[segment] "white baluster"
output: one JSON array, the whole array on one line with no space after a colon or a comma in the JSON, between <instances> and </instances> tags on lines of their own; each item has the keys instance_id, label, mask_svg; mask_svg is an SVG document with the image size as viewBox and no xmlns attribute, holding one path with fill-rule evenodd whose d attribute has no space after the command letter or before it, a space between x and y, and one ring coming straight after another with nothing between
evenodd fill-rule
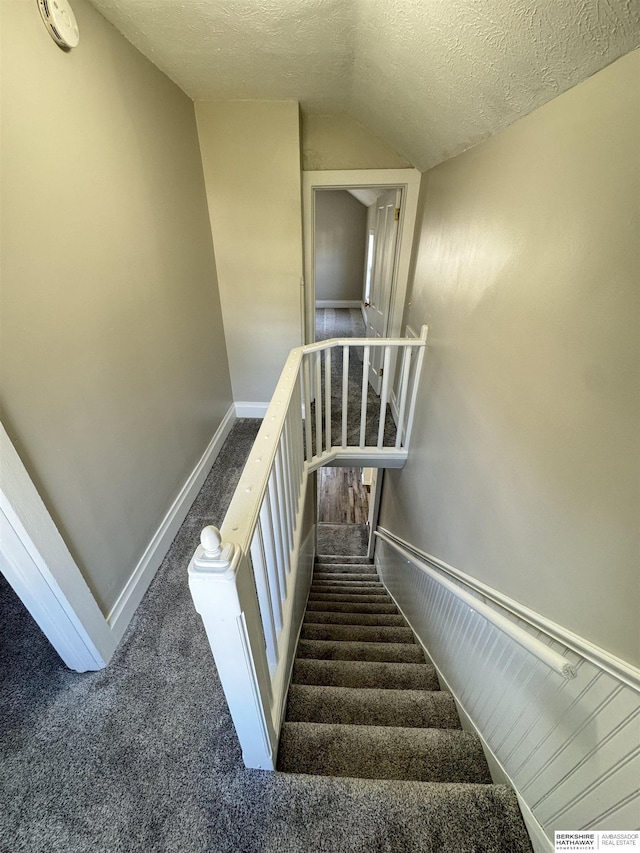
<instances>
[{"instance_id":1,"label":"white baluster","mask_svg":"<svg viewBox=\"0 0 640 853\"><path fill-rule=\"evenodd\" d=\"M402 447L402 443L407 396L412 353L412 347L405 346L401 371L401 384L398 416L397 433L395 446L397 450Z\"/></svg>"},{"instance_id":2,"label":"white baluster","mask_svg":"<svg viewBox=\"0 0 640 853\"><path fill-rule=\"evenodd\" d=\"M278 448L275 458L275 468L279 509L280 514L278 519L274 519L279 525L282 532L282 537L285 569L287 576L290 571L290 548L289 544L290 538L288 526L289 523L282 461L280 448Z\"/></svg>"},{"instance_id":3,"label":"white baluster","mask_svg":"<svg viewBox=\"0 0 640 853\"><path fill-rule=\"evenodd\" d=\"M283 625L282 602L284 597L282 591L278 569L277 550L271 515L270 496L267 490L260 512L260 523L266 568L269 584L273 609L273 615L276 631L280 631Z\"/></svg>"},{"instance_id":4,"label":"white baluster","mask_svg":"<svg viewBox=\"0 0 640 853\"><path fill-rule=\"evenodd\" d=\"M325 423L326 439L325 443L326 451L330 452L332 444L331 415L331 350L329 347L325 352Z\"/></svg>"},{"instance_id":5,"label":"white baluster","mask_svg":"<svg viewBox=\"0 0 640 853\"><path fill-rule=\"evenodd\" d=\"M290 447L288 421L285 417L281 439L280 448L280 456L282 467L284 487L288 542L289 552L293 549L295 521L295 516L293 512L293 502Z\"/></svg>"},{"instance_id":6,"label":"white baluster","mask_svg":"<svg viewBox=\"0 0 640 853\"><path fill-rule=\"evenodd\" d=\"M316 352L315 365L316 389L315 397L316 433L316 454L319 458L322 454L322 396L321 373L321 351Z\"/></svg>"},{"instance_id":7,"label":"white baluster","mask_svg":"<svg viewBox=\"0 0 640 853\"><path fill-rule=\"evenodd\" d=\"M389 390L391 354L391 346L385 346L384 351L383 374L383 379L380 406L380 415L378 435L377 448L382 450L384 439L384 431Z\"/></svg>"},{"instance_id":8,"label":"white baluster","mask_svg":"<svg viewBox=\"0 0 640 853\"><path fill-rule=\"evenodd\" d=\"M350 347L346 344L343 348L343 363L342 386L342 434L341 445L344 449L347 445L348 407L348 394L349 390L348 385L349 361L350 355Z\"/></svg>"},{"instance_id":9,"label":"white baluster","mask_svg":"<svg viewBox=\"0 0 640 853\"><path fill-rule=\"evenodd\" d=\"M268 662L271 667L276 667L278 659L277 639L272 598L267 571L264 547L262 536L261 525L257 524L251 544L251 553L252 565L261 616L262 625L264 634Z\"/></svg>"},{"instance_id":10,"label":"white baluster","mask_svg":"<svg viewBox=\"0 0 640 853\"><path fill-rule=\"evenodd\" d=\"M282 528L279 520L280 516L279 503L277 493L277 484L274 470L272 471L268 485L268 492L266 497L273 535L273 539L276 551L276 564L278 573L281 602L285 600L286 594L286 580L285 555Z\"/></svg>"},{"instance_id":11,"label":"white baluster","mask_svg":"<svg viewBox=\"0 0 640 853\"><path fill-rule=\"evenodd\" d=\"M359 445L361 449L365 446L366 425L368 386L368 376L370 352L370 345L365 345L364 349L363 360L362 383L361 406L360 433L360 438Z\"/></svg>"},{"instance_id":12,"label":"white baluster","mask_svg":"<svg viewBox=\"0 0 640 853\"><path fill-rule=\"evenodd\" d=\"M307 353L303 358L302 370L304 390L305 412L305 434L306 458L309 462L313 456L312 443L311 406L310 379L310 366L309 361L310 357Z\"/></svg>"}]
</instances>

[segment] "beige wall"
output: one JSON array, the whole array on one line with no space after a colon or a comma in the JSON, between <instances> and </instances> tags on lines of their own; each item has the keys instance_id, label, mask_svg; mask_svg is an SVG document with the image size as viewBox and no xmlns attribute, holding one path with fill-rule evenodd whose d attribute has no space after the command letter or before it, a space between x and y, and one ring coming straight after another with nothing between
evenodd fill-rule
<instances>
[{"instance_id":1,"label":"beige wall","mask_svg":"<svg viewBox=\"0 0 640 853\"><path fill-rule=\"evenodd\" d=\"M364 261L367 221L367 208L348 192L344 190L330 190L315 192L315 300L361 300L363 292Z\"/></svg>"},{"instance_id":2,"label":"beige wall","mask_svg":"<svg viewBox=\"0 0 640 853\"><path fill-rule=\"evenodd\" d=\"M289 101L232 101L216 103L196 103L196 111L212 231L214 240L234 399L238 401L269 401L289 350L302 341L302 258L299 117L297 103Z\"/></svg>"},{"instance_id":3,"label":"beige wall","mask_svg":"<svg viewBox=\"0 0 640 853\"><path fill-rule=\"evenodd\" d=\"M180 489L204 451L231 403L231 396L193 103L84 1L73 0L81 35L80 46L68 54L59 49L45 31L35 2L2 1L2 421L104 612L109 611Z\"/></svg>"},{"instance_id":4,"label":"beige wall","mask_svg":"<svg viewBox=\"0 0 640 853\"><path fill-rule=\"evenodd\" d=\"M422 204L422 223L407 321L417 330L424 321L430 325L430 341L410 457L406 468L386 477L381 523L413 543L636 665L640 663L638 645L639 581L638 562L640 394L639 231L639 100L640 52L634 52L486 142L428 173Z\"/></svg>"},{"instance_id":5,"label":"beige wall","mask_svg":"<svg viewBox=\"0 0 640 853\"><path fill-rule=\"evenodd\" d=\"M304 115L302 122L302 141L303 169L307 171L326 170L408 168L412 165L367 128L353 118L342 115Z\"/></svg>"}]
</instances>

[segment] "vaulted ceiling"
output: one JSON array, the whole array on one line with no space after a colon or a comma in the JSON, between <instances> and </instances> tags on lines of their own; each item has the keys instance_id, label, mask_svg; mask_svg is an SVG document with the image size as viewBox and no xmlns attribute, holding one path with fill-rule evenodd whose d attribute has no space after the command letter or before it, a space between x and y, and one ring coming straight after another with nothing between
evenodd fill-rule
<instances>
[{"instance_id":1,"label":"vaulted ceiling","mask_svg":"<svg viewBox=\"0 0 640 853\"><path fill-rule=\"evenodd\" d=\"M636 0L92 0L93 5L194 100L255 99L291 99L299 101L304 113L348 114L357 119L422 171L490 136L640 45L640 2Z\"/></svg>"}]
</instances>

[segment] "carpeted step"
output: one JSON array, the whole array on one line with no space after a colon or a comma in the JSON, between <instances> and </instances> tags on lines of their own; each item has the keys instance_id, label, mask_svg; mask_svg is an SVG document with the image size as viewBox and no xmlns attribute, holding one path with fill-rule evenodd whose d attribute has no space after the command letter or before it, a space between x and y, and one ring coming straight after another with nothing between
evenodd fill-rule
<instances>
[{"instance_id":1,"label":"carpeted step","mask_svg":"<svg viewBox=\"0 0 640 853\"><path fill-rule=\"evenodd\" d=\"M351 573L314 572L313 577L313 582L322 581L338 582L345 581L356 581L373 582L377 580L377 575L361 573Z\"/></svg>"},{"instance_id":2,"label":"carpeted step","mask_svg":"<svg viewBox=\"0 0 640 853\"><path fill-rule=\"evenodd\" d=\"M314 568L315 571L330 573L346 573L344 574L355 573L377 575L377 571L374 565L361 563L357 564L337 563L323 563L316 561Z\"/></svg>"},{"instance_id":3,"label":"carpeted step","mask_svg":"<svg viewBox=\"0 0 640 853\"><path fill-rule=\"evenodd\" d=\"M310 593L309 600L314 601L339 601L357 603L375 603L381 601L392 601L385 592L383 595L373 594L367 594L363 593L359 594L326 592L319 592L312 590Z\"/></svg>"},{"instance_id":4,"label":"carpeted step","mask_svg":"<svg viewBox=\"0 0 640 853\"><path fill-rule=\"evenodd\" d=\"M384 683L378 688L362 688L292 684L289 691L286 719L291 722L310 722L352 725L396 726L401 722L403 727L423 728L461 729L460 722L452 695L448 692L404 689L390 689Z\"/></svg>"},{"instance_id":5,"label":"carpeted step","mask_svg":"<svg viewBox=\"0 0 640 853\"><path fill-rule=\"evenodd\" d=\"M285 722L282 726L277 766L280 771L328 776L341 776L439 782L491 783L491 778L479 738L468 732L448 729L350 725L298 722Z\"/></svg>"},{"instance_id":6,"label":"carpeted step","mask_svg":"<svg viewBox=\"0 0 640 853\"><path fill-rule=\"evenodd\" d=\"M324 624L374 625L396 627L407 627L406 619L400 614L358 613L347 613L320 611L312 611L307 611L303 623Z\"/></svg>"},{"instance_id":7,"label":"carpeted step","mask_svg":"<svg viewBox=\"0 0 640 853\"><path fill-rule=\"evenodd\" d=\"M362 576L353 579L340 577L334 579L334 576L322 577L317 577L315 574L312 578L312 585L319 587L336 587L340 589L346 589L350 588L357 589L365 589L369 588L376 589L380 589L386 591L384 586L381 581L374 576Z\"/></svg>"},{"instance_id":8,"label":"carpeted step","mask_svg":"<svg viewBox=\"0 0 640 853\"><path fill-rule=\"evenodd\" d=\"M386 590L381 584L374 583L361 586L354 584L331 584L324 581L319 583L312 583L310 590L310 594L320 593L321 594L337 594L360 595L379 595L385 597L389 596Z\"/></svg>"},{"instance_id":9,"label":"carpeted step","mask_svg":"<svg viewBox=\"0 0 640 853\"><path fill-rule=\"evenodd\" d=\"M336 555L359 555L366 556L369 540L369 530L366 524L324 523L317 524L317 548L319 553L328 553Z\"/></svg>"},{"instance_id":10,"label":"carpeted step","mask_svg":"<svg viewBox=\"0 0 640 853\"><path fill-rule=\"evenodd\" d=\"M304 853L326 851L333 853L485 853L532 853L514 792L508 786L396 781L312 776L301 774L258 774L265 787L256 805L240 811L240 820L246 813L254 817L255 828L246 823L247 840L244 845L232 838L245 838L233 830L210 849L261 851L265 850ZM273 842L275 829L265 841L264 826L277 826L277 843Z\"/></svg>"},{"instance_id":11,"label":"carpeted step","mask_svg":"<svg viewBox=\"0 0 640 853\"><path fill-rule=\"evenodd\" d=\"M373 560L365 556L357 555L340 555L330 554L328 555L317 555L315 559L316 563L360 564L369 565L373 565Z\"/></svg>"},{"instance_id":12,"label":"carpeted step","mask_svg":"<svg viewBox=\"0 0 640 853\"><path fill-rule=\"evenodd\" d=\"M334 601L309 601L307 604L307 611L345 612L362 613L398 613L398 609L393 602L388 602L383 599L374 603L357 603Z\"/></svg>"},{"instance_id":13,"label":"carpeted step","mask_svg":"<svg viewBox=\"0 0 640 853\"><path fill-rule=\"evenodd\" d=\"M292 684L362 688L380 688L384 685L385 689L396 690L414 690L439 691L439 684L435 667L425 663L394 663L374 661L346 660L326 660L297 658L294 663Z\"/></svg>"},{"instance_id":14,"label":"carpeted step","mask_svg":"<svg viewBox=\"0 0 640 853\"><path fill-rule=\"evenodd\" d=\"M413 633L409 627L395 627L360 625L303 624L300 635L301 639L346 641L357 642L385 642L410 644L415 642Z\"/></svg>"},{"instance_id":15,"label":"carpeted step","mask_svg":"<svg viewBox=\"0 0 640 853\"><path fill-rule=\"evenodd\" d=\"M423 649L417 643L364 642L300 639L296 654L298 658L314 658L320 660L374 661L396 663L413 663L422 664L426 663Z\"/></svg>"}]
</instances>

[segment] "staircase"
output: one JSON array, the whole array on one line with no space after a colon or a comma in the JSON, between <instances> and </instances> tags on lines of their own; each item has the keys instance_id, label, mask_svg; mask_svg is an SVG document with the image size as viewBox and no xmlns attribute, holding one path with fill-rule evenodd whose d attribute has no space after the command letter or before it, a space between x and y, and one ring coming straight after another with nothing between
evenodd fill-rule
<instances>
[{"instance_id":1,"label":"staircase","mask_svg":"<svg viewBox=\"0 0 640 853\"><path fill-rule=\"evenodd\" d=\"M411 849L453 853L506 851L520 853L532 850L514 792L506 786L493 784L478 736L462 730L452 695L440 689L435 668L426 658L413 633L377 577L375 567L364 556L318 556L296 656L278 754L277 770L293 774L368 780L370 798L379 797L381 815L389 806L381 801L392 797L403 818L403 834ZM393 792L375 780L397 780Z\"/></svg>"}]
</instances>

